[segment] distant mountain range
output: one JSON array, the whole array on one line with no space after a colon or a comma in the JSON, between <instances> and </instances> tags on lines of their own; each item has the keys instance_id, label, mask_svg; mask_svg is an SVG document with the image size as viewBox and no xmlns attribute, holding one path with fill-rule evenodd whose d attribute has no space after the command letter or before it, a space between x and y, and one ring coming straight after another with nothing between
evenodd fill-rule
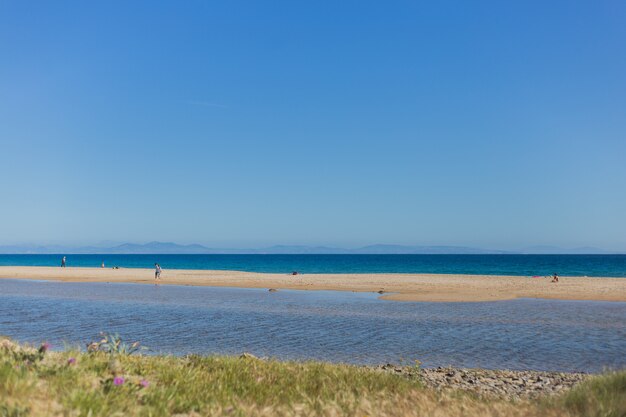
<instances>
[{"instance_id":1,"label":"distant mountain range","mask_svg":"<svg viewBox=\"0 0 626 417\"><path fill-rule=\"evenodd\" d=\"M73 247L53 245L49 246L22 245L12 246L0 246L0 253L5 254L610 254L615 253L592 247L585 247L569 249L550 246L537 246L529 247L517 252L494 250L460 246L411 246L378 244L352 249L318 246L307 246L279 245L258 249L221 249L211 248L198 244L182 245L171 242L159 242L155 241L143 244L125 243L121 244Z\"/></svg>"}]
</instances>

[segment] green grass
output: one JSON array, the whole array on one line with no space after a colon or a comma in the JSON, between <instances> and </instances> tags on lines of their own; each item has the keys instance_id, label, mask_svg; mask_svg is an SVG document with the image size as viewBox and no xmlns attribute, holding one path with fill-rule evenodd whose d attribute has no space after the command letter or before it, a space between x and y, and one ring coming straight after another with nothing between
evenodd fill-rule
<instances>
[{"instance_id":1,"label":"green grass","mask_svg":"<svg viewBox=\"0 0 626 417\"><path fill-rule=\"evenodd\" d=\"M615 372L603 375L593 379L579 386L575 387L561 399L561 404L575 415L594 417L622 417L626 416L626 372Z\"/></svg>"},{"instance_id":2,"label":"green grass","mask_svg":"<svg viewBox=\"0 0 626 417\"><path fill-rule=\"evenodd\" d=\"M312 362L303 363L231 357L113 355L101 352L87 354L76 351L49 353L40 360L30 360L33 350L0 339L0 417L37 416L168 416L172 415L189 416L221 415L244 416L300 415L401 416L625 416L626 372L611 374L591 380L562 397L544 402L515 401L487 399L461 393L439 393L425 388L417 381L362 367ZM118 386L114 383L114 377L124 377L124 383ZM149 381L147 388L141 385L141 381ZM68 363L69 358L75 358L75 363Z\"/></svg>"}]
</instances>

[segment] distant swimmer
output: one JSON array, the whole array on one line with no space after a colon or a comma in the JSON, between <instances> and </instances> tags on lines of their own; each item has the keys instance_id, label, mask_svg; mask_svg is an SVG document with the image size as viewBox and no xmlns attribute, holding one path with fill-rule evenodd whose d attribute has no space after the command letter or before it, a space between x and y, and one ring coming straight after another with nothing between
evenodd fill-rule
<instances>
[{"instance_id":1,"label":"distant swimmer","mask_svg":"<svg viewBox=\"0 0 626 417\"><path fill-rule=\"evenodd\" d=\"M551 282L554 283L558 283L559 281L559 277L557 273L554 273L553 276L553 278Z\"/></svg>"},{"instance_id":2,"label":"distant swimmer","mask_svg":"<svg viewBox=\"0 0 626 417\"><path fill-rule=\"evenodd\" d=\"M61 267L64 268L66 267L66 256L63 256L63 257L61 261Z\"/></svg>"},{"instance_id":3,"label":"distant swimmer","mask_svg":"<svg viewBox=\"0 0 626 417\"><path fill-rule=\"evenodd\" d=\"M162 270L161 269L160 265L157 263L155 263L155 280L159 280L161 275Z\"/></svg>"}]
</instances>

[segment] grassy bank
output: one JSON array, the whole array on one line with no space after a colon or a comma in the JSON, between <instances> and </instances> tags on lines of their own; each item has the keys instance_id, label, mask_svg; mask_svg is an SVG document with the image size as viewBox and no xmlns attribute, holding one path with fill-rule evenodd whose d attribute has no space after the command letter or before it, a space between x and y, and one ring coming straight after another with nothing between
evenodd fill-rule
<instances>
[{"instance_id":1,"label":"grassy bank","mask_svg":"<svg viewBox=\"0 0 626 417\"><path fill-rule=\"evenodd\" d=\"M417 381L366 368L315 362L302 363L259 360L255 358L190 356L183 357L113 354L99 351L91 353L72 351L48 353L45 346L38 350L15 344L6 339L0 341L0 416L156 416L183 415L194 416L217 415L254 416L286 415L423 416L626 416L626 372L615 373L592 379L561 397L541 401L486 399L463 393L440 393L424 387Z\"/></svg>"}]
</instances>

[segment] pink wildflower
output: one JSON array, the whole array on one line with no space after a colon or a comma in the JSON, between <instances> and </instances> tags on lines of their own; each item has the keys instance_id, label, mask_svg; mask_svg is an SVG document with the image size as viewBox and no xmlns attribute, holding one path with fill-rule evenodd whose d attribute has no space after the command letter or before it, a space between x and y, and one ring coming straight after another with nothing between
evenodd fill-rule
<instances>
[{"instance_id":1,"label":"pink wildflower","mask_svg":"<svg viewBox=\"0 0 626 417\"><path fill-rule=\"evenodd\" d=\"M115 377L113 381L114 385L118 385L117 386L124 384L125 381L123 377Z\"/></svg>"},{"instance_id":2,"label":"pink wildflower","mask_svg":"<svg viewBox=\"0 0 626 417\"><path fill-rule=\"evenodd\" d=\"M76 363L76 359L73 357L72 357L68 359L67 363L68 365L72 365Z\"/></svg>"},{"instance_id":3,"label":"pink wildflower","mask_svg":"<svg viewBox=\"0 0 626 417\"><path fill-rule=\"evenodd\" d=\"M145 388L146 388L150 385L149 381L148 381L144 379L143 378L140 382L140 385Z\"/></svg>"}]
</instances>

